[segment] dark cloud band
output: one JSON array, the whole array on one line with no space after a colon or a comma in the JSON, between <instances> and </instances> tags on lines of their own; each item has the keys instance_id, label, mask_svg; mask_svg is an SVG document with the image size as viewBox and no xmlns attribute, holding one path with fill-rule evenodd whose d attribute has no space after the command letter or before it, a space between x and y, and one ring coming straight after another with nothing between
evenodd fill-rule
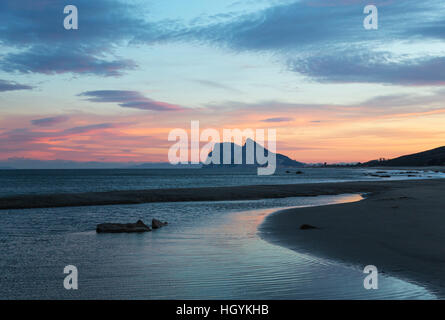
<instances>
[{"instance_id":1,"label":"dark cloud band","mask_svg":"<svg viewBox=\"0 0 445 320\"><path fill-rule=\"evenodd\" d=\"M33 89L33 87L28 85L18 84L18 83L0 79L0 92L10 91L25 90L29 90Z\"/></svg>"},{"instance_id":2,"label":"dark cloud band","mask_svg":"<svg viewBox=\"0 0 445 320\"><path fill-rule=\"evenodd\" d=\"M93 102L104 103L118 103L119 106L126 108L131 108L143 110L162 111L178 111L183 109L181 106L153 100L144 96L140 93L136 91L116 90L99 90L95 91L89 91L79 94L79 96L86 97L86 100Z\"/></svg>"}]
</instances>

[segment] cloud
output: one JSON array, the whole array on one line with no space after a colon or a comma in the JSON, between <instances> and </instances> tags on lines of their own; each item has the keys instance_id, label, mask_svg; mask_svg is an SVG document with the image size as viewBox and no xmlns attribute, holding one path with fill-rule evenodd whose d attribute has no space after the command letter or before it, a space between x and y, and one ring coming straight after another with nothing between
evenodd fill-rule
<instances>
[{"instance_id":1,"label":"cloud","mask_svg":"<svg viewBox=\"0 0 445 320\"><path fill-rule=\"evenodd\" d=\"M154 22L145 18L149 8L140 2L132 3L116 0L74 0L70 3L79 7L79 29L67 31L62 26L64 5L57 0L24 0L18 5L16 0L2 0L0 4L0 18L6 27L1 29L0 42L8 50L0 59L0 70L10 72L53 74L70 73L103 76L120 76L129 70L137 68L137 63L130 59L122 59L115 54L117 48L135 44L152 44L168 42L201 43L229 49L235 51L270 52L292 70L322 82L363 82L411 85L441 85L443 81L440 71L444 63L445 55L398 59L392 51L391 59L376 61L383 57L375 48L402 41L416 43L432 40L445 41L444 9L442 0L421 1L407 0L402 1L384 0L373 1L378 7L381 18L379 30L369 32L363 28L363 8L369 2L360 0L303 0L292 2L275 1L265 8L252 13L233 13L222 19L206 19L197 24L174 20ZM196 80L204 85L234 91L238 90L209 80ZM138 102L123 107L150 109L157 107L152 103L142 104ZM200 20L201 16L190 21Z\"/></svg>"},{"instance_id":2,"label":"cloud","mask_svg":"<svg viewBox=\"0 0 445 320\"><path fill-rule=\"evenodd\" d=\"M379 83L422 86L425 85L441 85L445 84L445 57L429 57L396 61L394 56L389 53L376 53L356 54L343 52L339 52L335 55L323 55L289 61L289 65L290 69L317 80L321 82L344 83L352 83L356 82L367 83Z\"/></svg>"},{"instance_id":3,"label":"cloud","mask_svg":"<svg viewBox=\"0 0 445 320\"><path fill-rule=\"evenodd\" d=\"M55 128L28 126L29 116L5 117L1 123L6 125L0 132L0 152L2 158L13 157L27 157L39 159L66 159L88 161L106 159L106 161L126 161L130 160L147 161L151 160L160 161L166 161L166 153L159 150L167 150L171 144L165 136L165 132L156 132L147 127L146 122L139 124L140 116L111 116L79 113L81 114L70 114L70 121L66 122ZM70 125L74 122L79 125Z\"/></svg>"},{"instance_id":4,"label":"cloud","mask_svg":"<svg viewBox=\"0 0 445 320\"><path fill-rule=\"evenodd\" d=\"M406 94L380 95L364 101L360 103L361 106L365 106L369 108L390 108L407 107L420 106L424 107L429 106L434 106L438 107L443 106L443 102L445 98L445 89L437 89L427 94L412 94L414 93Z\"/></svg>"},{"instance_id":5,"label":"cloud","mask_svg":"<svg viewBox=\"0 0 445 320\"><path fill-rule=\"evenodd\" d=\"M269 123L280 122L288 122L292 126L298 123L329 123L335 121L348 119L381 118L393 117L394 119L398 117L414 117L431 114L437 114L445 112L443 102L445 98L445 89L441 88L436 88L425 92L421 91L414 93L408 88L405 93L379 95L368 99L364 99L346 104L299 103L297 101L293 103L276 100L261 101L250 103L231 101L218 104L211 104L206 106L210 113L208 114L217 114L221 110L233 116L230 120L232 124L236 120L242 123L251 120L252 111L258 115L266 115L261 122ZM272 109L274 113L274 117L267 118L270 114ZM296 119L288 116L298 114Z\"/></svg>"},{"instance_id":6,"label":"cloud","mask_svg":"<svg viewBox=\"0 0 445 320\"><path fill-rule=\"evenodd\" d=\"M43 126L41 127L52 126L66 121L70 118L66 116L57 116L55 117L51 117L39 119L31 120L31 123L36 126Z\"/></svg>"},{"instance_id":7,"label":"cloud","mask_svg":"<svg viewBox=\"0 0 445 320\"><path fill-rule=\"evenodd\" d=\"M270 7L261 11L240 16L228 22L221 23L188 30L184 35L194 37L199 40L217 44L231 48L237 51L245 50L264 51L278 51L294 49L320 42L336 42L335 36L345 32L351 37L360 37L351 26L361 21L361 16L356 14L356 8L348 6L330 8L325 10L309 5L309 1L299 1L294 3Z\"/></svg>"},{"instance_id":8,"label":"cloud","mask_svg":"<svg viewBox=\"0 0 445 320\"><path fill-rule=\"evenodd\" d=\"M87 101L102 103L111 103L113 102L118 103L119 106L126 108L132 108L144 110L163 111L176 111L183 110L183 107L163 102L153 100L144 96L140 93L136 91L116 90L100 90L96 91L89 91L79 94L79 96L87 97Z\"/></svg>"},{"instance_id":9,"label":"cloud","mask_svg":"<svg viewBox=\"0 0 445 320\"><path fill-rule=\"evenodd\" d=\"M182 36L190 36L202 41L219 44L237 50L268 50L276 52L295 49L299 50L306 49L317 50L321 46L344 44L355 45L372 40L404 39L418 37L427 37L441 39L445 37L445 22L442 14L444 9L442 0L432 0L427 3L413 0L396 1L388 0L376 0L372 2L378 7L380 14L386 19L380 19L381 30L370 32L363 28L363 8L370 2L361 0L353 1L331 0L327 1L301 0L290 3L278 4L256 12L237 16L227 22L212 24L196 28L191 28L183 32Z\"/></svg>"},{"instance_id":10,"label":"cloud","mask_svg":"<svg viewBox=\"0 0 445 320\"><path fill-rule=\"evenodd\" d=\"M0 61L0 69L9 72L56 74L63 73L92 74L100 76L119 76L126 70L132 70L136 65L135 61L120 59L114 55L115 49L121 46L127 46L130 42L137 41L150 44L161 40L165 35L166 27L173 24L154 23L144 20L144 9L124 1L112 0L74 0L69 3L77 6L79 10L79 30L64 30L63 25L63 9L65 5L58 0L23 0L19 3L15 0L1 0L0 5L0 18L3 24L0 34L0 42L2 46L8 49Z\"/></svg>"},{"instance_id":11,"label":"cloud","mask_svg":"<svg viewBox=\"0 0 445 320\"><path fill-rule=\"evenodd\" d=\"M204 80L200 79L201 80L194 80L194 82L204 85L208 87L225 90L238 93L242 93L241 92L240 90L223 84L215 81L208 80Z\"/></svg>"},{"instance_id":12,"label":"cloud","mask_svg":"<svg viewBox=\"0 0 445 320\"><path fill-rule=\"evenodd\" d=\"M100 59L83 51L78 49L66 50L62 48L56 48L49 50L44 46L35 46L32 50L6 55L4 59L0 61L0 68L7 72L35 73L50 74L72 73L81 74L92 74L102 76L118 76L122 75L123 70L128 70L135 69L137 65L131 60L126 59L110 60Z\"/></svg>"},{"instance_id":13,"label":"cloud","mask_svg":"<svg viewBox=\"0 0 445 320\"><path fill-rule=\"evenodd\" d=\"M271 123L280 122L289 122L294 120L293 118L287 117L276 117L274 118L270 118L262 120L260 121L265 122Z\"/></svg>"},{"instance_id":14,"label":"cloud","mask_svg":"<svg viewBox=\"0 0 445 320\"><path fill-rule=\"evenodd\" d=\"M120 128L129 124L123 123L99 123L89 125L74 127L57 131L34 131L27 128L16 128L0 133L0 150L7 151L20 150L24 151L28 149L37 150L40 148L52 147L52 143L59 141L63 141L81 135L88 135L93 134L97 136L99 132L103 132L109 129Z\"/></svg>"},{"instance_id":15,"label":"cloud","mask_svg":"<svg viewBox=\"0 0 445 320\"><path fill-rule=\"evenodd\" d=\"M33 87L28 85L18 84L18 83L0 79L0 92L10 91L23 90L29 90L33 89Z\"/></svg>"},{"instance_id":16,"label":"cloud","mask_svg":"<svg viewBox=\"0 0 445 320\"><path fill-rule=\"evenodd\" d=\"M337 83L382 83L406 85L443 85L445 77L443 72L445 61L444 52L420 58L408 50L404 51L396 45L401 42L418 44L417 48L422 48L422 43L445 39L445 8L442 1L434 0L426 2L410 0L401 1L383 0L372 1L379 9L380 18L379 30L368 31L363 28L363 9L368 1L344 1L340 0L324 1L303 0L295 2L275 5L254 13L244 14L222 23L216 23L196 28L190 28L180 36L236 51L267 52L272 53L292 70L317 81ZM378 48L393 46L393 51L381 53Z\"/></svg>"},{"instance_id":17,"label":"cloud","mask_svg":"<svg viewBox=\"0 0 445 320\"><path fill-rule=\"evenodd\" d=\"M75 135L79 134L90 133L94 131L105 129L115 128L119 126L118 125L111 123L102 123L98 124L95 124L83 126L80 126L67 129L61 132L61 135Z\"/></svg>"}]
</instances>

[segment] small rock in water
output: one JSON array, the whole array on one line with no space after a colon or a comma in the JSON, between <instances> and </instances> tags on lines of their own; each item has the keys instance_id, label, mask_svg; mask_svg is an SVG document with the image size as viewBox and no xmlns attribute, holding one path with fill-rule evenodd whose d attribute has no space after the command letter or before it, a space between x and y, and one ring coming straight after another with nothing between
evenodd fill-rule
<instances>
[{"instance_id":1,"label":"small rock in water","mask_svg":"<svg viewBox=\"0 0 445 320\"><path fill-rule=\"evenodd\" d=\"M162 227L168 225L168 222L161 222L161 221L156 219L152 219L152 227L153 229L157 229Z\"/></svg>"},{"instance_id":2,"label":"small rock in water","mask_svg":"<svg viewBox=\"0 0 445 320\"><path fill-rule=\"evenodd\" d=\"M99 233L128 233L147 232L151 231L151 228L143 223L140 219L135 223L120 224L118 223L108 223L98 224L96 228L96 232Z\"/></svg>"},{"instance_id":3,"label":"small rock in water","mask_svg":"<svg viewBox=\"0 0 445 320\"><path fill-rule=\"evenodd\" d=\"M319 229L316 227L308 224L304 224L300 226L300 230L304 230L315 229Z\"/></svg>"}]
</instances>

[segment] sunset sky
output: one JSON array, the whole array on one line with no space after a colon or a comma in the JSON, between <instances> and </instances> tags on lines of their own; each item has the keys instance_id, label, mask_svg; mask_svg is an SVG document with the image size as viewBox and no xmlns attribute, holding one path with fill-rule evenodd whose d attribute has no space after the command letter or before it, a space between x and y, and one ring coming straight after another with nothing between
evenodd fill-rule
<instances>
[{"instance_id":1,"label":"sunset sky","mask_svg":"<svg viewBox=\"0 0 445 320\"><path fill-rule=\"evenodd\" d=\"M275 128L277 132L277 151L303 162L367 161L381 157L389 158L445 145L445 1L384 0L378 1L342 0L154 0L150 1L82 0L1 0L0 8L0 160L17 157L46 160L167 162L168 149L173 144L166 139L173 128L189 129L191 120L199 120L202 128L240 128ZM375 4L379 10L379 30L365 30L363 9L368 4ZM69 4L76 5L79 11L79 30L65 30L63 8Z\"/></svg>"}]
</instances>

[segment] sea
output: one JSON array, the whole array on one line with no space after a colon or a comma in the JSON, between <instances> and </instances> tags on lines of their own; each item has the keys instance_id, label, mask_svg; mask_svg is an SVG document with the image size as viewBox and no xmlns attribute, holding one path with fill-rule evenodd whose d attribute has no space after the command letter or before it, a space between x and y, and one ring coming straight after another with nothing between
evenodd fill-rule
<instances>
[{"instance_id":1,"label":"sea","mask_svg":"<svg viewBox=\"0 0 445 320\"><path fill-rule=\"evenodd\" d=\"M0 210L0 299L435 299L436 295L418 283L380 273L378 290L366 290L363 285L366 274L358 267L291 250L265 241L258 229L266 217L283 209L361 201L363 194L345 194L336 196L299 197L245 201L185 202L31 209ZM217 169L184 169L28 170L0 170L0 197L30 194L47 194L104 191L251 185L419 179L445 178L445 173L420 170L385 170L361 168L304 168L300 169L279 169L274 176L258 176L255 170ZM96 234L96 224L107 222L128 223L140 219L149 224L152 218L168 221L169 225L158 230L140 234ZM65 289L65 266L76 266L78 278L78 289Z\"/></svg>"}]
</instances>

